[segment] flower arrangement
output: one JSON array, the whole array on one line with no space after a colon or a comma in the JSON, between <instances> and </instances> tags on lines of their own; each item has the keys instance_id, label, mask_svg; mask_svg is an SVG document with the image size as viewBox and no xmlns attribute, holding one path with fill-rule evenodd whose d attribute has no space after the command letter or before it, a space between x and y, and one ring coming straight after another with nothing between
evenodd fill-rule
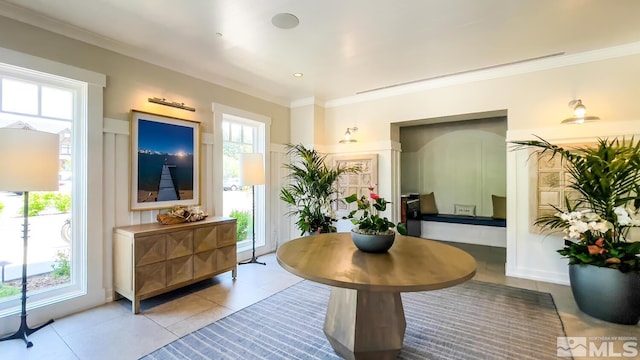
<instances>
[{"instance_id":1,"label":"flower arrangement","mask_svg":"<svg viewBox=\"0 0 640 360\"><path fill-rule=\"evenodd\" d=\"M343 199L349 204L357 202L357 209L350 212L346 218L350 219L353 224L357 226L353 231L363 234L373 234L378 235L393 234L392 228L396 227L399 233L406 235L407 231L403 223L394 224L393 222L389 221L387 217L380 217L379 213L386 210L387 204L392 204L373 192L375 185L371 184L368 188L370 192L368 199L363 194L359 199L357 194L353 194Z\"/></svg>"},{"instance_id":2,"label":"flower arrangement","mask_svg":"<svg viewBox=\"0 0 640 360\"><path fill-rule=\"evenodd\" d=\"M534 141L516 141L512 143L521 146L538 148L541 153L550 152L552 156L561 156L564 161L566 170L570 177L568 186L578 194L577 199L565 198L565 210L554 207L559 213L539 217L535 223L545 229L561 229L565 235L565 247L557 251L563 256L569 258L571 264L586 264L617 269L623 272L640 271L640 242L631 242L628 236L631 227L640 226L640 218L637 211L640 206L640 142L620 140L599 139L596 146L565 149L541 139Z\"/></svg>"}]
</instances>

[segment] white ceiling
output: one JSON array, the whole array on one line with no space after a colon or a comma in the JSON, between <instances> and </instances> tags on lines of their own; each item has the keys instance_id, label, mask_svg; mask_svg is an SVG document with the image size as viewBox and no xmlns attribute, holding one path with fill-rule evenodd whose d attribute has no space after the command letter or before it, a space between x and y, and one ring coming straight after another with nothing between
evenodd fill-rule
<instances>
[{"instance_id":1,"label":"white ceiling","mask_svg":"<svg viewBox=\"0 0 640 360\"><path fill-rule=\"evenodd\" d=\"M567 55L640 41L640 1L634 0L267 0L0 0L0 14L4 15L137 58L283 104L312 97L318 102L338 99L373 90L463 72L562 53ZM293 13L301 23L293 29L279 29L272 25L271 18L278 13ZM294 78L296 71L305 74L302 78Z\"/></svg>"}]
</instances>

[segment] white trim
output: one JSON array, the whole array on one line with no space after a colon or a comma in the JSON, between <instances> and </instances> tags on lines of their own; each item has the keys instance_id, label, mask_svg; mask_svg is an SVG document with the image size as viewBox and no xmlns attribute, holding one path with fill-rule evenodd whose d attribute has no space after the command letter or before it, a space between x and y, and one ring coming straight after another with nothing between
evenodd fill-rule
<instances>
[{"instance_id":1,"label":"white trim","mask_svg":"<svg viewBox=\"0 0 640 360\"><path fill-rule=\"evenodd\" d=\"M271 200L271 180L268 176L271 170L270 127L272 121L270 117L263 115L217 103L212 103L214 129L213 134L213 149L212 158L207 159L209 163L204 166L213 166L211 183L212 187L208 194L211 198L206 200L213 204L214 213L223 214L222 194L223 190L222 186L223 170L222 166L223 156L223 147L222 124L225 119L235 120L249 123L255 127L257 122L263 125L259 126L256 147L262 149L265 163L265 185L256 187L256 192L262 191L263 195L256 198L256 209L263 209L264 213L262 219L265 223L259 224L260 217L256 215L256 237L264 239L265 245L255 249L258 254L273 251L276 245L271 240L270 234L274 215L270 212ZM239 260L243 260L247 253L239 253Z\"/></svg>"},{"instance_id":2,"label":"white trim","mask_svg":"<svg viewBox=\"0 0 640 360\"><path fill-rule=\"evenodd\" d=\"M295 100L290 103L290 108L295 108L307 106L312 105L324 106L325 104L324 102L319 100L314 97L307 97L309 98L304 98Z\"/></svg>"},{"instance_id":3,"label":"white trim","mask_svg":"<svg viewBox=\"0 0 640 360\"><path fill-rule=\"evenodd\" d=\"M320 153L343 154L363 153L375 151L392 150L401 151L401 143L391 140L382 140L384 141L370 142L360 142L352 144L341 144L336 141L336 143L331 145L316 145L315 147Z\"/></svg>"},{"instance_id":4,"label":"white trim","mask_svg":"<svg viewBox=\"0 0 640 360\"><path fill-rule=\"evenodd\" d=\"M124 55L190 76L207 81L213 84L237 91L283 106L289 106L291 100L277 97L266 91L257 89L227 78L221 75L199 70L181 61L169 58L163 55L140 48L132 46L78 27L53 19L16 5L0 1L0 15L23 22L54 33Z\"/></svg>"},{"instance_id":5,"label":"white trim","mask_svg":"<svg viewBox=\"0 0 640 360\"><path fill-rule=\"evenodd\" d=\"M212 133L203 133L205 132L201 133L201 141L202 145L213 145L215 140L214 139L214 134Z\"/></svg>"},{"instance_id":6,"label":"white trim","mask_svg":"<svg viewBox=\"0 0 640 360\"><path fill-rule=\"evenodd\" d=\"M506 227L500 227L454 223L449 223L421 220L421 238L472 244L506 248Z\"/></svg>"},{"instance_id":7,"label":"white trim","mask_svg":"<svg viewBox=\"0 0 640 360\"><path fill-rule=\"evenodd\" d=\"M105 288L105 283L109 281L104 268L110 264L111 259L105 257L105 250L111 243L105 244L103 237L103 158L102 154L103 134L103 88L107 82L105 75L2 48L0 48L0 62L7 62L8 71L22 74L27 77L38 76L46 79L64 82L77 89L78 100L74 110L73 137L74 149L73 162L75 177L73 184L73 192L82 196L73 196L73 233L84 236L85 241L73 241L73 253L83 255L73 259L73 267L78 271L72 287L55 289L50 292L30 295L28 305L31 323L42 323L51 318L57 318L104 303L109 296ZM0 327L0 333L6 333L12 330L9 321L3 321ZM16 306L14 314L20 310ZM68 289L69 293L61 294ZM28 68L22 71L22 66Z\"/></svg>"},{"instance_id":8,"label":"white trim","mask_svg":"<svg viewBox=\"0 0 640 360\"><path fill-rule=\"evenodd\" d=\"M391 97L406 94L456 85L500 78L547 70L568 66L600 61L608 59L640 54L640 42L627 44L573 54L565 55L520 63L501 66L489 69L484 69L455 75L439 77L434 79L421 81L413 83L379 90L357 95L330 100L325 103L325 108L330 108Z\"/></svg>"},{"instance_id":9,"label":"white trim","mask_svg":"<svg viewBox=\"0 0 640 360\"><path fill-rule=\"evenodd\" d=\"M513 277L545 282L558 284L563 285L570 285L568 273L568 266L566 273L558 273L554 272L542 271L535 269L514 267L510 266L510 262L507 261L505 268L505 275L509 277Z\"/></svg>"},{"instance_id":10,"label":"white trim","mask_svg":"<svg viewBox=\"0 0 640 360\"><path fill-rule=\"evenodd\" d=\"M553 140L567 143L585 141L585 136L576 136L576 134L597 134L597 136L590 135L590 140L596 140L597 137L601 138L619 136L630 136L630 134L640 134L640 119L628 121L606 121L602 120L595 122L580 124L574 124L560 125L552 127L524 129L520 130L508 130L506 134L507 141L524 140L534 140L536 135L546 140Z\"/></svg>"},{"instance_id":11,"label":"white trim","mask_svg":"<svg viewBox=\"0 0 640 360\"><path fill-rule=\"evenodd\" d=\"M128 56L191 76L205 80L211 83L241 92L282 106L293 107L308 105L313 103L323 106L316 100L309 102L310 97L292 101L274 96L265 91L254 88L229 79L187 66L182 62L154 53L149 52L45 16L13 4L0 1L0 14L25 23L124 55ZM565 55L470 72L462 74L442 77L370 92L363 94L329 100L323 105L328 108L335 107L411 93L437 88L540 71L556 68L592 62L631 55L640 54L640 42L627 44L573 54ZM92 82L84 78L85 82Z\"/></svg>"},{"instance_id":12,"label":"white trim","mask_svg":"<svg viewBox=\"0 0 640 360\"><path fill-rule=\"evenodd\" d=\"M56 77L62 77L75 80L102 87L106 87L106 75L68 65L22 53L12 50L0 47L0 62L19 68L23 74L25 69L44 73L44 75L51 77L54 73Z\"/></svg>"},{"instance_id":13,"label":"white trim","mask_svg":"<svg viewBox=\"0 0 640 360\"><path fill-rule=\"evenodd\" d=\"M120 135L124 135L128 136L130 132L129 121L122 120L110 118L104 118L103 129L103 133L108 133Z\"/></svg>"}]
</instances>

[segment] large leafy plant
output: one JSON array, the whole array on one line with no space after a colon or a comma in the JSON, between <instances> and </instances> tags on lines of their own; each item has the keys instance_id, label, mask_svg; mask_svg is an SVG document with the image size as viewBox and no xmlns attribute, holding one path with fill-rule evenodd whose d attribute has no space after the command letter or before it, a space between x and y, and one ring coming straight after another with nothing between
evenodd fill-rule
<instances>
[{"instance_id":1,"label":"large leafy plant","mask_svg":"<svg viewBox=\"0 0 640 360\"><path fill-rule=\"evenodd\" d=\"M629 227L640 226L640 218L637 211L640 206L640 142L622 139L598 139L596 146L585 146L573 148L564 148L540 139L532 141L513 141L517 146L537 148L541 153L550 153L552 157L560 156L570 177L569 188L573 189L578 195L577 199L565 198L566 209L556 208L558 214L542 216L535 223L545 229L562 229L565 235L565 246L557 252L570 259L570 264L587 264L618 269L623 272L640 271L640 242L628 241Z\"/></svg>"},{"instance_id":2,"label":"large leafy plant","mask_svg":"<svg viewBox=\"0 0 640 360\"><path fill-rule=\"evenodd\" d=\"M360 170L356 167L329 167L326 163L326 155L321 155L314 149L309 149L301 145L287 145L287 150L292 162L283 166L291 172L288 176L290 182L280 190L280 199L290 205L289 215L297 217L296 225L303 235L307 233L323 233L336 231L334 224L337 219L333 209L332 204L337 198L336 182L341 175L347 173L356 173Z\"/></svg>"},{"instance_id":3,"label":"large leafy plant","mask_svg":"<svg viewBox=\"0 0 640 360\"><path fill-rule=\"evenodd\" d=\"M389 202L377 194L373 192L374 187L372 184L369 188L370 193L368 198L363 195L359 198L355 193L343 199L349 204L356 202L358 208L351 211L348 216L352 223L357 226L354 231L363 234L388 234L392 233L391 229L397 226L386 217L380 216L380 212L385 211ZM408 233L403 223L398 223L397 228L398 232L405 235Z\"/></svg>"}]
</instances>

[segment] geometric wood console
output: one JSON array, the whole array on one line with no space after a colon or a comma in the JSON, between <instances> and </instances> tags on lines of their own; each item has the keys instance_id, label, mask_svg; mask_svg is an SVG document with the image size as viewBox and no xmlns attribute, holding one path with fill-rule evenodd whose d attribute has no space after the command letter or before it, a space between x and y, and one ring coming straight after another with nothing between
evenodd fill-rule
<instances>
[{"instance_id":1,"label":"geometric wood console","mask_svg":"<svg viewBox=\"0 0 640 360\"><path fill-rule=\"evenodd\" d=\"M113 229L114 263L114 288L115 292L130 300L134 314L139 312L140 301L217 275L227 271L232 271L232 278L236 279L237 269L236 238L236 218L210 217L201 221L169 225L154 223L117 227Z\"/></svg>"}]
</instances>

